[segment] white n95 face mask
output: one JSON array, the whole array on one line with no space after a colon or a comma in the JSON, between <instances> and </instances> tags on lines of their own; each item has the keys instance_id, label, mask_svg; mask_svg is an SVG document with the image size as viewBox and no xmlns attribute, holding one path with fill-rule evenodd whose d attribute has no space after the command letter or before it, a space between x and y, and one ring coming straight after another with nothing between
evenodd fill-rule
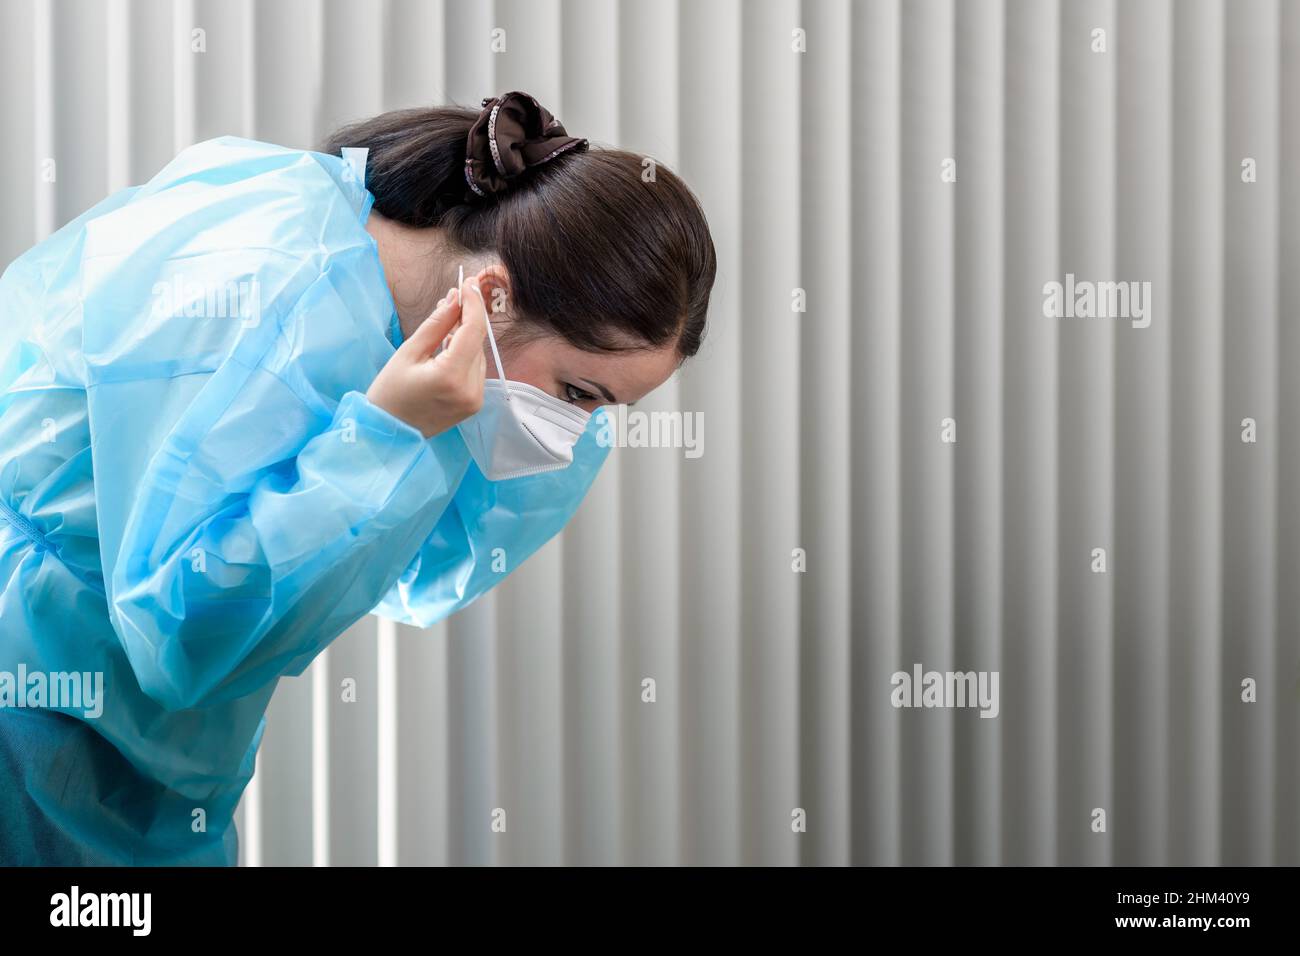
<instances>
[{"instance_id":1,"label":"white n95 face mask","mask_svg":"<svg viewBox=\"0 0 1300 956\"><path fill-rule=\"evenodd\" d=\"M459 423L458 428L478 468L488 480L497 481L561 469L572 463L574 446L588 425L590 414L529 384L506 379L491 326L488 320L487 333L498 377L486 379L483 405L479 412ZM484 301L485 315L491 314Z\"/></svg>"}]
</instances>

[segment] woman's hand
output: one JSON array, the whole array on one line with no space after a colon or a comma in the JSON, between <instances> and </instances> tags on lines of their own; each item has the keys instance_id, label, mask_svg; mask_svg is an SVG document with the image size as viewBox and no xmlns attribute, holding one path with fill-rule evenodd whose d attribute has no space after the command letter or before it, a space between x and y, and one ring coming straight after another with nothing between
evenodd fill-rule
<instances>
[{"instance_id":1,"label":"woman's hand","mask_svg":"<svg viewBox=\"0 0 1300 956\"><path fill-rule=\"evenodd\" d=\"M450 290L433 312L400 347L380 372L367 391L368 401L419 430L426 438L440 434L479 411L482 406L486 371L486 362L483 345L487 330L485 302L474 278L470 278L458 290Z\"/></svg>"}]
</instances>

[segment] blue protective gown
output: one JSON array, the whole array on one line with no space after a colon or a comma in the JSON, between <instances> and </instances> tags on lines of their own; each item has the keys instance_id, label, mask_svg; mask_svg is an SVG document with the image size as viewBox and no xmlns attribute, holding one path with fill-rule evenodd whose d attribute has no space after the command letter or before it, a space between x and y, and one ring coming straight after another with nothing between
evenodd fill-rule
<instances>
[{"instance_id":1,"label":"blue protective gown","mask_svg":"<svg viewBox=\"0 0 1300 956\"><path fill-rule=\"evenodd\" d=\"M399 344L400 331L375 244L364 227L373 199L342 158L227 137L191 146L148 183L112 195L13 262L0 279L0 863L233 864L238 850L232 815L252 770L268 704L280 676L299 674L331 640L371 611L425 627L469 603L505 576L492 568L497 547L511 570L558 532L576 510L608 453L597 412L566 470L492 483L478 472L456 428L430 439L367 401L365 390ZM66 706L16 706L13 693L20 666L30 673L103 673L102 714Z\"/></svg>"}]
</instances>

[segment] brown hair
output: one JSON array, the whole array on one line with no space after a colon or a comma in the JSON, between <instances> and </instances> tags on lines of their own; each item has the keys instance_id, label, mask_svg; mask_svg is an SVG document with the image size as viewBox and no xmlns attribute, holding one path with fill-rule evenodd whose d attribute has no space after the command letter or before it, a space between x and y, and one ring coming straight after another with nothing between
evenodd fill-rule
<instances>
[{"instance_id":1,"label":"brown hair","mask_svg":"<svg viewBox=\"0 0 1300 956\"><path fill-rule=\"evenodd\" d=\"M329 137L322 150L336 155L343 146L368 148L366 186L375 198L374 208L387 218L414 227L439 227L466 252L495 252L509 271L513 319L557 334L576 347L590 351L618 351L675 344L682 358L697 353L704 333L709 298L716 271L716 256L707 221L699 202L680 178L662 166L656 166L654 182L642 181L643 156L603 146L565 152L545 164L525 170L507 192L480 198L468 191L464 170L468 135L479 111L445 107L396 110L342 128Z\"/></svg>"}]
</instances>

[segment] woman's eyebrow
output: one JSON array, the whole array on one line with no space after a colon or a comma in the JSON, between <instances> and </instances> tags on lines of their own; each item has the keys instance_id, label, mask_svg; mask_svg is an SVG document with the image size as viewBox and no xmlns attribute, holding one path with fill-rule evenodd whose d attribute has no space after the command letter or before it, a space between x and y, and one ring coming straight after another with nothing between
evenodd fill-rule
<instances>
[{"instance_id":1,"label":"woman's eyebrow","mask_svg":"<svg viewBox=\"0 0 1300 956\"><path fill-rule=\"evenodd\" d=\"M610 404L620 404L615 398L613 394L604 386L599 383L589 380L583 379L579 379L579 381L597 390Z\"/></svg>"}]
</instances>

